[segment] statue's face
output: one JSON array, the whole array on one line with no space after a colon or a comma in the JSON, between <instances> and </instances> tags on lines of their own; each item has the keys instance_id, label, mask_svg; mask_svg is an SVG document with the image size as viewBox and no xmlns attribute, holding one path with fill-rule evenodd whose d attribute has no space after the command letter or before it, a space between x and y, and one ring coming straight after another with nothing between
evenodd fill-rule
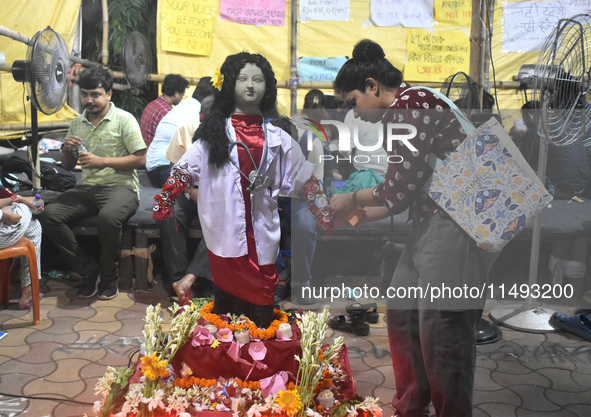
<instances>
[{"instance_id":1,"label":"statue's face","mask_svg":"<svg viewBox=\"0 0 591 417\"><path fill-rule=\"evenodd\" d=\"M266 87L265 78L260 68L254 64L248 63L243 68L237 78L234 95L235 103L235 107L238 109L242 109L250 107L258 107L264 96Z\"/></svg>"}]
</instances>

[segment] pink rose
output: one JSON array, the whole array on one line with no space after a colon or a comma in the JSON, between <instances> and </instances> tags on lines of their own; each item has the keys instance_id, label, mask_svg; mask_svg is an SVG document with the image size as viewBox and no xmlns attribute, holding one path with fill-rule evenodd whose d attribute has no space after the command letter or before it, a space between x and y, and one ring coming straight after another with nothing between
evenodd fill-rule
<instances>
[{"instance_id":1,"label":"pink rose","mask_svg":"<svg viewBox=\"0 0 591 417\"><path fill-rule=\"evenodd\" d=\"M195 347L209 345L213 342L214 338L211 334L207 328L200 326L196 326L193 334L192 345Z\"/></svg>"},{"instance_id":2,"label":"pink rose","mask_svg":"<svg viewBox=\"0 0 591 417\"><path fill-rule=\"evenodd\" d=\"M218 340L222 342L232 342L233 340L233 335L232 331L228 328L223 328L218 330L217 335Z\"/></svg>"}]
</instances>

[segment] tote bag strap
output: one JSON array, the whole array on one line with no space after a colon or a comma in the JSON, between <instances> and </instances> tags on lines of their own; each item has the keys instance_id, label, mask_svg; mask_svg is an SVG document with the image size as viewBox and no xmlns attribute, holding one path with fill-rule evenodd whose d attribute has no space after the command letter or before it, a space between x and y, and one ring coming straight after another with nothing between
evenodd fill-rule
<instances>
[{"instance_id":1,"label":"tote bag strap","mask_svg":"<svg viewBox=\"0 0 591 417\"><path fill-rule=\"evenodd\" d=\"M455 103L439 91L428 87L416 86L418 87L410 87L404 91L423 89L429 91L442 100L447 104L454 113L456 117L462 126L467 135L471 134L476 128L463 112L459 109Z\"/></svg>"},{"instance_id":2,"label":"tote bag strap","mask_svg":"<svg viewBox=\"0 0 591 417\"><path fill-rule=\"evenodd\" d=\"M417 90L421 89L429 91L442 100L449 106L460 123L464 130L467 136L477 129L476 128L462 111L458 108L456 104L443 94L440 91L427 87L416 86L418 87L411 87L405 90L405 92L411 90ZM434 154L432 152L429 157L428 163L434 171L437 170L442 162L443 161Z\"/></svg>"}]
</instances>

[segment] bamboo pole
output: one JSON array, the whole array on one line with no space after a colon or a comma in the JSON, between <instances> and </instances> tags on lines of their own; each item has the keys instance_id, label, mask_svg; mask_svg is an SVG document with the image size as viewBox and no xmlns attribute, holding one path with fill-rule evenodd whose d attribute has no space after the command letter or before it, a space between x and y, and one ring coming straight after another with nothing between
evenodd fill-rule
<instances>
[{"instance_id":1,"label":"bamboo pole","mask_svg":"<svg viewBox=\"0 0 591 417\"><path fill-rule=\"evenodd\" d=\"M31 43L31 38L30 38L15 31L7 28L3 26L0 26L0 34L1 36L5 36L17 41L27 44Z\"/></svg>"},{"instance_id":2,"label":"bamboo pole","mask_svg":"<svg viewBox=\"0 0 591 417\"><path fill-rule=\"evenodd\" d=\"M333 85L332 82L314 82L300 81L296 87L304 90L309 89L332 89ZM518 89L521 84L517 81L498 81L490 86L492 87L502 89ZM165 75L157 74L150 74L148 80L154 82L163 82ZM286 81L279 80L277 83L277 88L291 89L291 82L286 80ZM437 88L441 87L442 83L430 82L425 82L420 85L433 88ZM111 71L115 79L125 79L124 73L120 71ZM194 77L185 77L189 82L190 84L195 85L199 82L200 78ZM12 72L12 67L9 65L0 65L0 71ZM92 63L99 66L101 64ZM75 76L74 81L77 79Z\"/></svg>"},{"instance_id":3,"label":"bamboo pole","mask_svg":"<svg viewBox=\"0 0 591 417\"><path fill-rule=\"evenodd\" d=\"M108 4L107 0L102 0L102 16L103 20L102 53L101 52L102 59L103 66L107 66L109 57L108 52L109 23Z\"/></svg>"},{"instance_id":4,"label":"bamboo pole","mask_svg":"<svg viewBox=\"0 0 591 417\"><path fill-rule=\"evenodd\" d=\"M298 0L293 0L291 3L291 57L290 76L289 87L291 92L290 97L291 104L290 109L290 114L293 115L297 113L297 91L299 82L298 75L297 43L297 22Z\"/></svg>"},{"instance_id":5,"label":"bamboo pole","mask_svg":"<svg viewBox=\"0 0 591 417\"><path fill-rule=\"evenodd\" d=\"M57 121L55 122L39 122L38 125L39 130L68 129L70 122L68 121ZM8 123L0 125L0 129L5 130L20 131L31 130L32 127L30 123Z\"/></svg>"}]
</instances>

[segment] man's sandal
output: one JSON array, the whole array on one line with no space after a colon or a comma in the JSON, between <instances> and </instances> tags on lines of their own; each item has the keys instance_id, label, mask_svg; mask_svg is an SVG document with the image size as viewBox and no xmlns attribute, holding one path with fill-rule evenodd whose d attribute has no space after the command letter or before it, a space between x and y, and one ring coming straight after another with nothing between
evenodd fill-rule
<instances>
[{"instance_id":1,"label":"man's sandal","mask_svg":"<svg viewBox=\"0 0 591 417\"><path fill-rule=\"evenodd\" d=\"M351 317L349 322L344 315L340 315L334 317L329 320L329 324L332 329L346 332L355 334L361 336L365 336L369 335L370 327L368 324L364 323L364 320L362 316Z\"/></svg>"},{"instance_id":2,"label":"man's sandal","mask_svg":"<svg viewBox=\"0 0 591 417\"><path fill-rule=\"evenodd\" d=\"M374 324L378 323L379 319L379 314L377 311L377 305L375 302L363 304L361 303L355 303L349 304L346 308L347 313L352 317L354 317L362 315L364 321Z\"/></svg>"}]
</instances>

